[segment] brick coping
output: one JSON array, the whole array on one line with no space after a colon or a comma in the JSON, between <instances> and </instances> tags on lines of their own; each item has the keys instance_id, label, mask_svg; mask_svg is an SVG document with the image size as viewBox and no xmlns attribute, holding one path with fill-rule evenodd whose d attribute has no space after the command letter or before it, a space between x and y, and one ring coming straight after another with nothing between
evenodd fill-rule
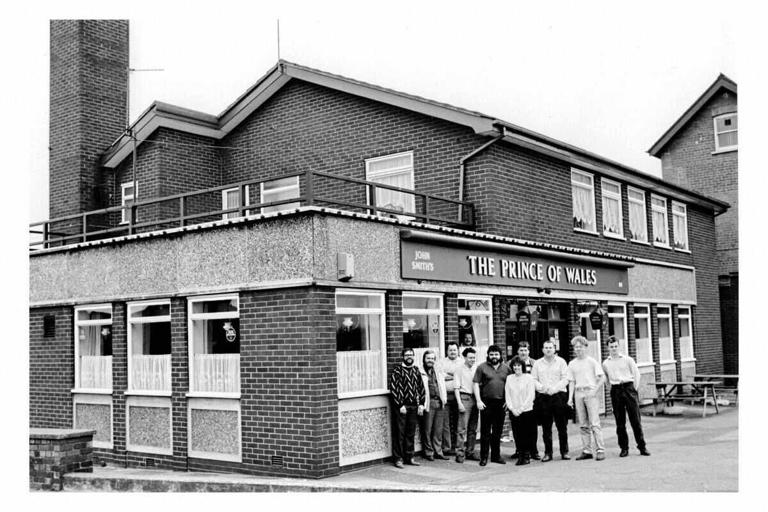
<instances>
[{"instance_id":1,"label":"brick coping","mask_svg":"<svg viewBox=\"0 0 768 512\"><path fill-rule=\"evenodd\" d=\"M29 435L30 439L43 439L58 440L91 436L95 435L96 430L82 429L42 428L30 428Z\"/></svg>"}]
</instances>

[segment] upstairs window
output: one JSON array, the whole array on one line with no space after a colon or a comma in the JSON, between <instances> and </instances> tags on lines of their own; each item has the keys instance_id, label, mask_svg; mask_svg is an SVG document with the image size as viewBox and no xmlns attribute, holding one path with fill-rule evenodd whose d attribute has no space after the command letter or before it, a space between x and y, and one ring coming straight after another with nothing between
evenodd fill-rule
<instances>
[{"instance_id":1,"label":"upstairs window","mask_svg":"<svg viewBox=\"0 0 768 512\"><path fill-rule=\"evenodd\" d=\"M261 203L267 203L281 201L298 198L300 189L298 175L291 177L278 179L261 183ZM260 208L262 214L289 210L297 208L301 205L298 201Z\"/></svg>"},{"instance_id":2,"label":"upstairs window","mask_svg":"<svg viewBox=\"0 0 768 512\"><path fill-rule=\"evenodd\" d=\"M651 197L654 245L662 247L669 247L668 228L667 205L667 199L653 195Z\"/></svg>"},{"instance_id":3,"label":"upstairs window","mask_svg":"<svg viewBox=\"0 0 768 512\"><path fill-rule=\"evenodd\" d=\"M414 190L413 152L407 152L398 154L375 158L366 160L366 180L403 189ZM377 207L400 212L409 213L415 212L415 195L382 188L376 188L375 203Z\"/></svg>"},{"instance_id":4,"label":"upstairs window","mask_svg":"<svg viewBox=\"0 0 768 512\"><path fill-rule=\"evenodd\" d=\"M234 208L239 208L241 205L241 191L240 187L234 187L222 191L222 210L226 210ZM224 213L222 217L224 220L229 219L238 218L241 214L236 211L234 212ZM249 188L246 184L245 191L245 204L246 206L250 204L249 199ZM244 213L248 216L248 210Z\"/></svg>"},{"instance_id":5,"label":"upstairs window","mask_svg":"<svg viewBox=\"0 0 768 512\"><path fill-rule=\"evenodd\" d=\"M646 200L644 191L628 187L629 217L630 239L634 241L648 243L646 204Z\"/></svg>"},{"instance_id":6,"label":"upstairs window","mask_svg":"<svg viewBox=\"0 0 768 512\"><path fill-rule=\"evenodd\" d=\"M673 247L676 249L688 251L689 250L687 229L687 209L684 204L673 201L672 204L673 226Z\"/></svg>"},{"instance_id":7,"label":"upstairs window","mask_svg":"<svg viewBox=\"0 0 768 512\"><path fill-rule=\"evenodd\" d=\"M623 224L622 209L621 186L619 183L604 179L601 180L602 190L603 224L603 232L605 236L617 238L623 238Z\"/></svg>"},{"instance_id":8,"label":"upstairs window","mask_svg":"<svg viewBox=\"0 0 768 512\"><path fill-rule=\"evenodd\" d=\"M573 205L573 224L575 230L584 231L596 234L595 202L594 191L594 180L592 175L573 169L571 175Z\"/></svg>"},{"instance_id":9,"label":"upstairs window","mask_svg":"<svg viewBox=\"0 0 768 512\"><path fill-rule=\"evenodd\" d=\"M738 122L736 113L722 115L714 118L715 144L716 151L723 151L736 150L738 145Z\"/></svg>"},{"instance_id":10,"label":"upstairs window","mask_svg":"<svg viewBox=\"0 0 768 512\"><path fill-rule=\"evenodd\" d=\"M121 212L121 223L128 223L130 219L131 209L125 207L133 204L135 200L136 195L134 192L134 182L128 182L121 185L122 192L121 197L121 204L124 208ZM136 215L135 222L138 221L138 215ZM136 189L138 189L138 182L136 182Z\"/></svg>"}]
</instances>

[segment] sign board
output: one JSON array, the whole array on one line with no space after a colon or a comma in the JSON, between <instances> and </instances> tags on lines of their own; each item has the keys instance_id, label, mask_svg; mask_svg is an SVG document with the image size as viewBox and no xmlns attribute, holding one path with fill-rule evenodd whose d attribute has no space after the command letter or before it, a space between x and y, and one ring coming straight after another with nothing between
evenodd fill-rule
<instances>
[{"instance_id":1,"label":"sign board","mask_svg":"<svg viewBox=\"0 0 768 512\"><path fill-rule=\"evenodd\" d=\"M480 284L539 288L543 287L558 290L582 291L623 294L628 294L628 272L626 266L612 266L608 263L580 262L574 259L515 253L512 247L508 253L469 247L444 246L421 241L401 240L401 276L406 279L431 280Z\"/></svg>"}]
</instances>

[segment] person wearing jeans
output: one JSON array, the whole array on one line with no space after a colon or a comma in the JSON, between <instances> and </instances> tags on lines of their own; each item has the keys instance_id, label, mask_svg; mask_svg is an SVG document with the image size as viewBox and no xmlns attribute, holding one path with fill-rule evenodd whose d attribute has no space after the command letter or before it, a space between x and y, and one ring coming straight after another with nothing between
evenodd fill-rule
<instances>
[{"instance_id":1,"label":"person wearing jeans","mask_svg":"<svg viewBox=\"0 0 768 512\"><path fill-rule=\"evenodd\" d=\"M463 365L454 372L455 387L454 392L458 410L456 456L456 462L461 463L465 460L479 460L475 453L476 435L478 416L478 411L475 398L473 394L473 381L475 370L476 352L473 347L466 347L463 352Z\"/></svg>"},{"instance_id":2,"label":"person wearing jeans","mask_svg":"<svg viewBox=\"0 0 768 512\"><path fill-rule=\"evenodd\" d=\"M421 427L424 458L431 461L438 459L447 459L442 452L443 440L443 425L447 401L444 374L435 368L436 355L433 350L429 349L423 353L423 368L421 372L426 393Z\"/></svg>"},{"instance_id":3,"label":"person wearing jeans","mask_svg":"<svg viewBox=\"0 0 768 512\"><path fill-rule=\"evenodd\" d=\"M588 340L582 336L575 336L571 342L577 357L568 364L568 377L571 384L569 394L568 406L575 406L580 425L582 444L582 452L575 460L593 459L592 438L595 442L595 459L599 461L605 459L605 449L599 415L599 404L598 393L602 391L602 386L605 379L601 365L593 358L587 355Z\"/></svg>"}]
</instances>

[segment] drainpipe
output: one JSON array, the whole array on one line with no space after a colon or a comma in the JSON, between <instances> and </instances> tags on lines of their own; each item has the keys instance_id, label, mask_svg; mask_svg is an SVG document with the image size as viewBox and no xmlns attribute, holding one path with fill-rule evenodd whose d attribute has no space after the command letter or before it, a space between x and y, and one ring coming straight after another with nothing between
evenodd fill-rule
<instances>
[{"instance_id":1,"label":"drainpipe","mask_svg":"<svg viewBox=\"0 0 768 512\"><path fill-rule=\"evenodd\" d=\"M459 201L464 201L465 165L466 162L473 157L497 142L504 137L503 131L502 133L471 152L459 160ZM463 206L460 204L458 208L458 219L460 223L463 216Z\"/></svg>"}]
</instances>

